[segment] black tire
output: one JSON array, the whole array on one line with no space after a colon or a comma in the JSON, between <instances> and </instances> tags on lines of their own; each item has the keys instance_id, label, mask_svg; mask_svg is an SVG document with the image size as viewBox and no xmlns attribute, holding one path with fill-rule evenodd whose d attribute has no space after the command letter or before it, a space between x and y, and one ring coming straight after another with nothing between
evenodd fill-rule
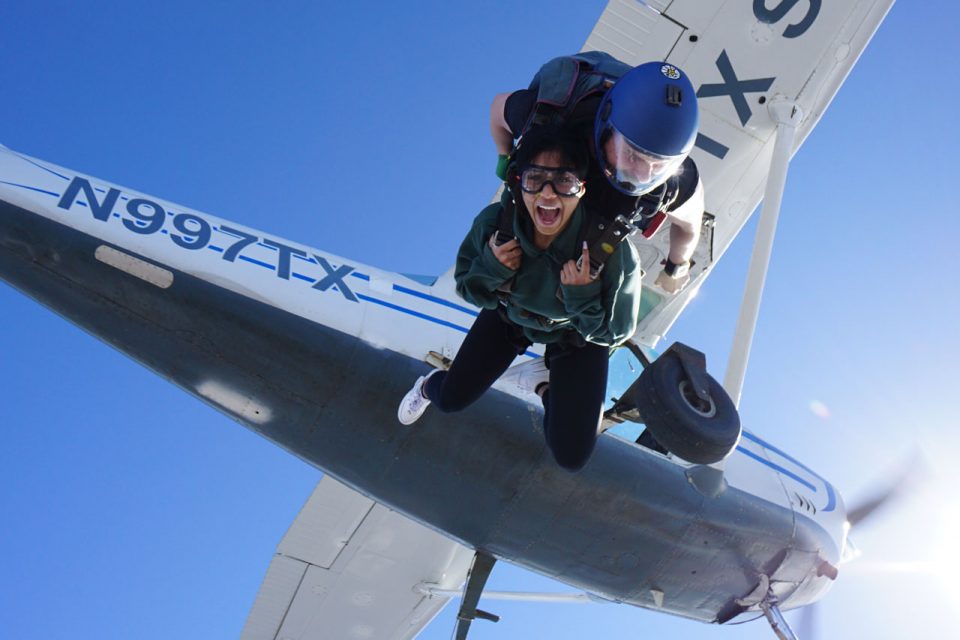
<instances>
[{"instance_id":1,"label":"black tire","mask_svg":"<svg viewBox=\"0 0 960 640\"><path fill-rule=\"evenodd\" d=\"M736 446L741 436L741 427L738 413L730 397L715 379L703 372L707 380L710 399L707 403L699 399L690 387L679 359L668 355L657 360L643 370L632 398L652 436L671 453L686 461L698 464L710 464L723 460Z\"/></svg>"}]
</instances>

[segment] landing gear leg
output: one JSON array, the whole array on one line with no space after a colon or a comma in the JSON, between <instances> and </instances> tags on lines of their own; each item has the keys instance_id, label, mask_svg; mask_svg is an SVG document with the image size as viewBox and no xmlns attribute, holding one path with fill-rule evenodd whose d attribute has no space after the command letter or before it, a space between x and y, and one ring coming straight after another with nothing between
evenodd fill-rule
<instances>
[{"instance_id":1,"label":"landing gear leg","mask_svg":"<svg viewBox=\"0 0 960 640\"><path fill-rule=\"evenodd\" d=\"M760 603L760 607L771 626L778 639L783 640L799 640L798 636L792 631L786 621L778 607L778 601L776 597L773 593L769 593L767 597Z\"/></svg>"},{"instance_id":2,"label":"landing gear leg","mask_svg":"<svg viewBox=\"0 0 960 640\"><path fill-rule=\"evenodd\" d=\"M478 618L495 622L499 621L499 616L477 609L477 606L487 580L496 561L493 557L478 551L475 555L464 589L460 608L457 615L457 625L455 631L455 640L466 640L468 631L473 620Z\"/></svg>"}]
</instances>

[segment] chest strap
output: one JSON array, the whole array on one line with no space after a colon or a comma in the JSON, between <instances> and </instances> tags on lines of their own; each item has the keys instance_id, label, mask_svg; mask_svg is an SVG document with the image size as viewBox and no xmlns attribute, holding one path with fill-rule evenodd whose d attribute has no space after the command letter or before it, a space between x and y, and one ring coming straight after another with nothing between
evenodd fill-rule
<instances>
[{"instance_id":1,"label":"chest strap","mask_svg":"<svg viewBox=\"0 0 960 640\"><path fill-rule=\"evenodd\" d=\"M638 232L645 238L651 238L660 228L667 217L667 212L676 200L679 189L679 181L674 177L670 177L662 186L651 193L639 197L633 213L630 217L618 214L612 221L596 214L592 217L582 240L587 242L590 259L590 276L596 279L602 271L607 261L623 240Z\"/></svg>"}]
</instances>

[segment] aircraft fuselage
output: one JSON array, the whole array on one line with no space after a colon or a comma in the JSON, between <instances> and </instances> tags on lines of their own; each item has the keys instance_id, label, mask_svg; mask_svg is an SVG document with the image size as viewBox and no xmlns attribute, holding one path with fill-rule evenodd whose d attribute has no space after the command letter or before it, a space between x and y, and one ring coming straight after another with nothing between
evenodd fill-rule
<instances>
[{"instance_id":1,"label":"aircraft fuselage","mask_svg":"<svg viewBox=\"0 0 960 640\"><path fill-rule=\"evenodd\" d=\"M831 583L822 568L837 565L843 543L843 505L830 485L804 465L749 433L727 463L721 483L711 469L684 464L614 436L601 437L590 463L576 475L558 468L546 450L541 430L542 411L524 399L494 388L466 411L450 416L431 410L411 429L396 422L396 404L415 378L429 369L423 360L429 350L452 356L476 312L456 297L448 276L429 286L24 157L0 147L0 278L214 407L362 493L468 545L606 598L707 621L725 621L742 610L735 600L748 595L766 574L786 609L817 599Z\"/></svg>"}]
</instances>

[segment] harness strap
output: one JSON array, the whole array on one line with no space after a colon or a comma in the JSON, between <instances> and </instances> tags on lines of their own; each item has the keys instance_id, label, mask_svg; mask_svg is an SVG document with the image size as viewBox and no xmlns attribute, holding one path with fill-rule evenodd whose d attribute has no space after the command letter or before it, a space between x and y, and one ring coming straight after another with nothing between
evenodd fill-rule
<instances>
[{"instance_id":1,"label":"harness strap","mask_svg":"<svg viewBox=\"0 0 960 640\"><path fill-rule=\"evenodd\" d=\"M505 192L501 198L501 207L497 219L495 242L499 245L515 239L514 222L516 207L516 200L518 196L510 184L513 176L508 173L508 181L505 187ZM506 303L512 290L513 276L497 288L496 293L500 299L501 303Z\"/></svg>"},{"instance_id":2,"label":"harness strap","mask_svg":"<svg viewBox=\"0 0 960 640\"><path fill-rule=\"evenodd\" d=\"M516 209L515 197L508 187L504 188L509 192L509 196L501 199L501 208L497 218L497 231L503 240L500 244L506 242L515 237L514 228L514 216Z\"/></svg>"},{"instance_id":3,"label":"harness strap","mask_svg":"<svg viewBox=\"0 0 960 640\"><path fill-rule=\"evenodd\" d=\"M612 85L632 67L603 52L586 52L570 56L562 56L551 60L544 64L535 76L528 88L537 95L534 104L518 136L518 146L524 134L533 127L550 123L561 123L567 126L575 126L588 122L592 124L600 99Z\"/></svg>"},{"instance_id":4,"label":"harness strap","mask_svg":"<svg viewBox=\"0 0 960 640\"><path fill-rule=\"evenodd\" d=\"M629 236L638 231L646 238L652 237L667 218L667 212L677 199L681 184L676 176L672 176L658 189L637 199L637 206L630 218L618 214L612 221L599 215L594 215L581 242L586 240L590 257L591 276L595 278L601 273L607 260L616 250L619 244Z\"/></svg>"}]
</instances>

